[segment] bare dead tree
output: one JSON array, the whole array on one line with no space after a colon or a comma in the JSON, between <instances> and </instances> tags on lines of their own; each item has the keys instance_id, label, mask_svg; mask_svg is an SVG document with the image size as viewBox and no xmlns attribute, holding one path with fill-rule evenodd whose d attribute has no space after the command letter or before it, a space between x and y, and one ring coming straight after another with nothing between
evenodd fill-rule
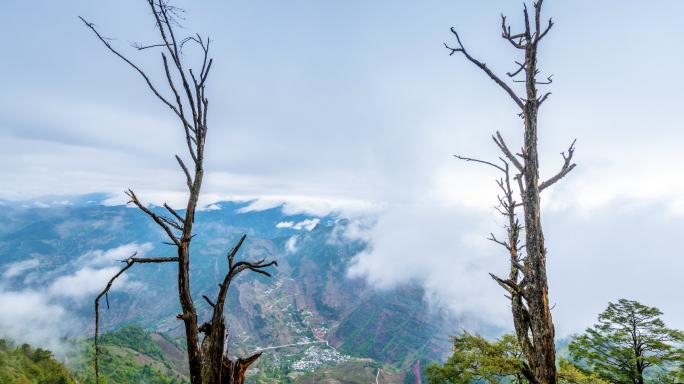
<instances>
[{"instance_id":1,"label":"bare dead tree","mask_svg":"<svg viewBox=\"0 0 684 384\"><path fill-rule=\"evenodd\" d=\"M539 43L554 25L551 18L543 31L540 25L540 16L543 0L534 3L534 21L532 26L526 5L524 9L525 31L518 34L512 34L506 23L506 17L502 15L502 36L516 48L524 51L525 59L513 73L506 73L515 82L525 83L526 96L521 97L505 82L491 71L487 66L474 58L466 51L456 31L452 27L451 32L455 35L458 47L454 48L444 45L451 51L450 55L460 52L471 62L481 69L502 88L506 91L521 110L519 116L524 119L524 146L519 154L511 152L498 131L493 139L505 156L505 161L502 157L503 167L485 161L455 156L463 160L480 162L495 167L504 173L504 177L497 182L504 195L499 197L499 204L496 208L508 219L507 227L508 238L502 242L492 234L490 239L506 248L510 255L511 268L508 279L502 279L492 274L492 278L509 293L505 296L510 299L516 334L527 362L523 369L524 376L532 383L558 383L555 362L554 328L549 306L546 267L546 252L540 216L540 192L552 185L568 174L575 166L572 162L574 142L569 148L567 157L563 152L564 163L560 171L547 181L539 183L539 165L537 145L537 117L539 108L551 93L538 96L537 85L552 83L551 76L545 81L537 81L536 77L539 73L537 66L537 51ZM513 165L521 202L515 202L509 169L509 164ZM520 206L524 211L524 229L516 218L516 210ZM519 245L519 238L522 228L525 232L525 244ZM523 73L525 80L516 80L516 75Z\"/></svg>"},{"instance_id":2,"label":"bare dead tree","mask_svg":"<svg viewBox=\"0 0 684 384\"><path fill-rule=\"evenodd\" d=\"M111 46L109 39L100 35L95 25L80 18L106 47L140 74L156 97L172 110L183 126L188 149L194 168L188 168L178 155L176 159L184 174L190 194L183 217L168 205L164 204L169 216L154 213L144 205L130 188L126 193L132 199L127 203L133 203L164 230L170 240L167 244L177 247L178 257L166 258L138 258L134 255L122 261L126 265L109 282L104 290L95 301L95 362L96 380L99 384L98 357L100 353L97 343L99 328L99 301L104 294L108 302L108 292L114 280L136 263L177 263L179 299L184 312L176 317L184 322L188 348L191 384L224 384L243 383L246 368L259 358L260 353L247 358L233 361L228 358L225 343L227 333L223 312L227 291L234 277L243 271L248 270L270 276L265 268L278 263L274 260L268 263L263 259L256 262L234 261L234 257L244 242L246 235L241 238L239 242L227 255L229 270L219 288L217 299L213 302L206 296L202 296L214 308L211 321L198 326L196 310L191 295L189 284L190 259L189 246L193 236L193 227L204 171L203 165L205 140L207 132L207 118L208 100L205 94L206 83L213 60L209 58L210 40L197 35L177 40L173 29L179 26L178 19L182 19L183 10L169 4L169 0L146 0L150 7L161 39L160 43L146 46L137 43L131 44L138 50L160 48L165 73L173 99L162 95L143 71ZM183 46L190 42L201 48L203 55L199 73L184 69L181 58ZM205 335L200 346L199 332ZM175 79L179 79L182 88L178 88Z\"/></svg>"}]
</instances>

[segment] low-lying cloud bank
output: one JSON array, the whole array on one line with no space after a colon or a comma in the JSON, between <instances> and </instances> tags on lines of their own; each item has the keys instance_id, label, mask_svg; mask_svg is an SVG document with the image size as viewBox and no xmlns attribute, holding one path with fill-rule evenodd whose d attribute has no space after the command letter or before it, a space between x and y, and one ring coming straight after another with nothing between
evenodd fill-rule
<instances>
[{"instance_id":1,"label":"low-lying cloud bank","mask_svg":"<svg viewBox=\"0 0 684 384\"><path fill-rule=\"evenodd\" d=\"M541 210L548 252L548 271L552 312L558 337L582 331L595 322L597 315L610 303L625 298L661 308L668 326L684 330L684 312L678 287L684 265L679 239L684 231L684 215L681 210L673 210L671 201L651 202L635 199L622 199L587 209L579 209L573 205L552 205ZM433 309L446 309L465 325L476 329L492 326L511 328L510 307L502 289L489 277L488 273L506 276L508 269L508 258L505 250L487 239L490 233L505 238L504 219L492 209L452 204L425 204L374 206L370 213L352 221L344 232L335 235L368 241L368 249L355 257L349 270L349 277L366 279L376 289L390 289L400 284L419 283L425 290L425 299ZM54 271L41 274L32 271L41 265L34 259L6 266L0 277L0 331L11 337L32 342L63 334L68 328L68 305L100 292L106 283L120 268L119 260L127 257L137 250L139 255L152 250L151 244L130 244L108 251L93 251ZM140 284L123 276L114 284L113 291L134 288ZM297 250L299 238L293 235L285 245L289 252ZM289 204L289 213L296 213L310 209L308 205ZM312 225L312 222L288 223L283 225Z\"/></svg>"},{"instance_id":2,"label":"low-lying cloud bank","mask_svg":"<svg viewBox=\"0 0 684 384\"><path fill-rule=\"evenodd\" d=\"M479 323L501 326L506 324L506 308L499 287L492 283L486 272L499 272L504 269L506 260L496 247L492 247L486 239L486 234L491 230L492 215L485 210L473 209L452 205L392 207L378 217L375 225L366 231L358 231L356 235L367 241L370 245L369 249L356 256L349 271L350 277L364 277L373 286L380 289L390 289L397 285L411 282L421 284L425 290L425 297L432 306L448 309L453 314L472 325Z\"/></svg>"},{"instance_id":3,"label":"low-lying cloud bank","mask_svg":"<svg viewBox=\"0 0 684 384\"><path fill-rule=\"evenodd\" d=\"M625 298L660 308L665 314L664 319L669 326L684 330L684 309L679 304L681 300L678 287L684 265L679 239L684 230L684 215L672 210L669 202L645 203L634 199L613 202L589 211L569 207L543 210L542 217L548 252L548 270L551 305L557 305L552 311L558 337L582 331L596 321L596 317L609 303ZM426 300L432 305L450 310L453 314L475 328L492 325L512 328L509 301L503 296L505 292L488 276L489 272L506 277L508 268L507 253L501 246L486 240L490 233L505 238L502 217L490 210L453 205L423 205L419 206L392 206L377 216L377 224L369 230L355 232L350 235L365 239L370 245L368 250L356 256L349 272L350 277L362 277L379 290L410 282L418 282L424 287Z\"/></svg>"},{"instance_id":4,"label":"low-lying cloud bank","mask_svg":"<svg viewBox=\"0 0 684 384\"><path fill-rule=\"evenodd\" d=\"M22 342L26 342L59 351L63 348L58 339L79 323L77 317L67 309L74 303L81 303L86 298L91 298L103 290L107 283L121 268L121 261L137 251L140 256L154 249L150 243L140 244L131 243L106 251L99 250L88 252L76 259L52 271L40 274L32 271L41 265L37 260L29 260L10 264L0 276L0 330L5 336ZM111 291L139 288L142 284L131 280L125 273L113 283ZM12 290L8 285L14 281ZM17 285L22 288L16 290Z\"/></svg>"}]
</instances>

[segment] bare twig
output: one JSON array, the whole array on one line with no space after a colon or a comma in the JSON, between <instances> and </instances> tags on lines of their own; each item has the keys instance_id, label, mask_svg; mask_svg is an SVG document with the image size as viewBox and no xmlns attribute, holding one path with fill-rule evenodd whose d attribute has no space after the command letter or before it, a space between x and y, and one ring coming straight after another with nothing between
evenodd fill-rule
<instances>
[{"instance_id":1,"label":"bare twig","mask_svg":"<svg viewBox=\"0 0 684 384\"><path fill-rule=\"evenodd\" d=\"M448 45L444 44L446 48L452 51L450 55L456 52L462 52L466 57L469 60L481 69L487 73L490 77L493 80L506 91L521 109L524 109L524 104L520 100L520 99L511 88L490 70L485 64L480 62L468 54L463 46L457 33L452 27L451 31L455 36L460 48L450 48Z\"/></svg>"},{"instance_id":2,"label":"bare twig","mask_svg":"<svg viewBox=\"0 0 684 384\"><path fill-rule=\"evenodd\" d=\"M526 49L526 44L521 44L526 38L525 33L518 34L512 36L510 28L506 26L506 17L501 13L502 23L502 30L503 28L502 37L508 40L513 46L519 49ZM522 39L517 43L513 40L518 38Z\"/></svg>"},{"instance_id":3,"label":"bare twig","mask_svg":"<svg viewBox=\"0 0 684 384\"><path fill-rule=\"evenodd\" d=\"M570 164L574 153L574 145L576 141L575 139L568 150L568 156L566 157L564 152L561 153L564 159L564 163L562 168L560 172L553 177L539 185L539 190L540 192L545 189L552 185L567 175L577 164Z\"/></svg>"},{"instance_id":4,"label":"bare twig","mask_svg":"<svg viewBox=\"0 0 684 384\"><path fill-rule=\"evenodd\" d=\"M517 159L510 151L506 145L500 133L497 130L496 137L492 136L493 140L497 145L504 153L506 156L520 172L523 172L524 168L523 166Z\"/></svg>"},{"instance_id":5,"label":"bare twig","mask_svg":"<svg viewBox=\"0 0 684 384\"><path fill-rule=\"evenodd\" d=\"M543 97L541 97L538 101L538 105L541 105L551 94L551 92L546 93Z\"/></svg>"},{"instance_id":6,"label":"bare twig","mask_svg":"<svg viewBox=\"0 0 684 384\"><path fill-rule=\"evenodd\" d=\"M547 82L541 82L535 81L535 84L541 85L550 84L552 83L552 79L550 78L554 75L550 75L547 79Z\"/></svg>"},{"instance_id":7,"label":"bare twig","mask_svg":"<svg viewBox=\"0 0 684 384\"><path fill-rule=\"evenodd\" d=\"M114 49L110 45L107 38L103 38L97 31L94 24L89 23L79 16L79 17L97 36L105 45L108 48L115 54L122 59L141 74L147 83L149 87L158 98L173 110L176 115L180 118L187 124L184 118L179 111L178 108L170 103L162 96L158 92L144 72L135 65L130 61L120 54Z\"/></svg>"},{"instance_id":8,"label":"bare twig","mask_svg":"<svg viewBox=\"0 0 684 384\"><path fill-rule=\"evenodd\" d=\"M509 71L507 74L509 77L513 77L517 75L519 73L525 68L525 65L520 63L516 61L515 63L519 65L521 67L518 70L511 74Z\"/></svg>"},{"instance_id":9,"label":"bare twig","mask_svg":"<svg viewBox=\"0 0 684 384\"><path fill-rule=\"evenodd\" d=\"M487 239L489 240L499 244L505 247L506 249L510 251L510 247L507 243L497 240L495 236L491 232L491 237Z\"/></svg>"},{"instance_id":10,"label":"bare twig","mask_svg":"<svg viewBox=\"0 0 684 384\"><path fill-rule=\"evenodd\" d=\"M469 158L463 157L456 155L453 156L456 157L456 158L467 161L472 161L481 163L489 165L494 167L502 171L503 172L505 172L504 168L503 168L492 163L476 159Z\"/></svg>"}]
</instances>

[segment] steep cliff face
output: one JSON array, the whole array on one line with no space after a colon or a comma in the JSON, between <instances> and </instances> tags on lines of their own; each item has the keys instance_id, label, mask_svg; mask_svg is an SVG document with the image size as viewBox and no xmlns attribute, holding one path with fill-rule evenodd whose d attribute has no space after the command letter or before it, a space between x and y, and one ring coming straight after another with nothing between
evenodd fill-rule
<instances>
[{"instance_id":1,"label":"steep cliff face","mask_svg":"<svg viewBox=\"0 0 684 384\"><path fill-rule=\"evenodd\" d=\"M448 333L454 334L453 324L441 314L432 312L423 304L423 291L417 286L403 286L392 290L373 293L359 305L341 322L332 339L334 345L339 346L339 350L344 353L354 353L405 368L420 356L425 356L438 362L449 347Z\"/></svg>"},{"instance_id":2,"label":"steep cliff face","mask_svg":"<svg viewBox=\"0 0 684 384\"><path fill-rule=\"evenodd\" d=\"M191 286L200 321L208 321L212 311L201 295L215 298L219 283L228 269L226 255L244 232L249 236L235 259L277 259L279 266L269 268L272 278L253 273L243 273L230 287L226 307L226 322L229 327L231 351L238 354L298 343L327 342L349 355L373 358L384 362L406 366L423 354L436 361L449 349L448 334L458 331L457 324L428 309L423 301L423 293L418 287L406 286L378 293L367 286L364 280L348 278L347 271L350 261L368 245L346 235L349 221L299 215L287 216L278 208L255 212L238 213L247 204L219 203L220 210L200 212L196 220L197 234L191 245ZM84 257L133 243L137 244L152 243L147 249L147 257L174 257L175 248L160 243L165 237L150 221L136 210L119 207L87 206L89 207L30 209L0 209L0 220L10 224L0 225L0 274L22 261L35 260L33 266L7 279L7 289L17 290L49 286L61 276L72 275L84 267ZM112 330L134 322L147 330L177 335L183 332L182 323L174 319L181 311L177 297L176 272L172 264L138 265L126 272L130 283L125 289L114 291L109 295L109 308L101 311L102 330ZM93 332L92 307L95 294L76 299L63 300L62 304L71 314L70 336L86 336Z\"/></svg>"}]
</instances>

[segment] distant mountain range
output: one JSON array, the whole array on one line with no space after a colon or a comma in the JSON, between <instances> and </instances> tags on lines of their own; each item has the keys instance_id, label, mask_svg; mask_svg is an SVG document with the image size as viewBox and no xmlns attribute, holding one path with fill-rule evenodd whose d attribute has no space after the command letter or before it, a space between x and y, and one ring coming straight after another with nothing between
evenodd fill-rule
<instances>
[{"instance_id":1,"label":"distant mountain range","mask_svg":"<svg viewBox=\"0 0 684 384\"><path fill-rule=\"evenodd\" d=\"M91 193L93 194L79 195L68 195L64 196L52 195L47 195L30 199L18 201L13 201L0 198L0 206L4 205L10 207L17 209L26 208L38 208L61 207L84 207L101 205L106 200L112 197L112 196L106 193Z\"/></svg>"},{"instance_id":2,"label":"distant mountain range","mask_svg":"<svg viewBox=\"0 0 684 384\"><path fill-rule=\"evenodd\" d=\"M243 234L249 234L237 259L277 259L279 266L270 270L274 277L243 273L230 289L226 307L226 319L230 332L230 354L243 355L259 350L276 350L283 345L325 342L347 355L373 359L405 369L413 365L422 357L439 361L450 349L449 335L459 331L459 322L427 309L419 286L403 286L393 290L375 291L362 280L349 278L346 273L352 259L369 245L348 235L349 221L334 216L286 215L280 207L259 211L240 211L251 203L218 202L213 209L196 213L196 235L191 246L191 286L200 321L208 320L212 312L202 296L215 297L218 291L217 284L227 270L226 254ZM65 292L74 287L57 285L87 280L83 275L104 267L119 268L108 252L142 249L147 257L167 257L175 254L175 248L164 244L165 234L139 210L125 207L99 205L108 197L105 193L79 196L47 196L19 202L0 200L0 288L8 292L20 292L25 289ZM137 265L128 271L126 285L108 295L109 309L101 303L103 330L115 330L127 324L137 324L151 332L161 332L176 336L183 332L182 324L174 318L181 311L177 296L176 275L173 264ZM61 305L69 314L69 325L63 330L69 337L93 335L93 294L81 295L77 293L50 296L51 302Z\"/></svg>"}]
</instances>

